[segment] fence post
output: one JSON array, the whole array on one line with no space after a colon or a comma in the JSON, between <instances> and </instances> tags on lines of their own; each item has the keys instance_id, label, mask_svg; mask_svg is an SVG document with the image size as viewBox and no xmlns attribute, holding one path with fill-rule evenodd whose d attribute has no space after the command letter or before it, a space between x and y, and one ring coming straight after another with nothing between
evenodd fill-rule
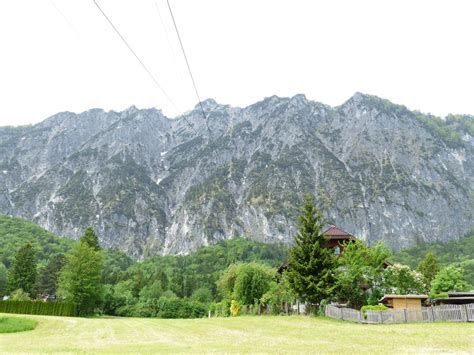
<instances>
[{"instance_id":1,"label":"fence post","mask_svg":"<svg viewBox=\"0 0 474 355\"><path fill-rule=\"evenodd\" d=\"M344 314L343 316L344 310L344 308L341 308L341 320L344 320Z\"/></svg>"},{"instance_id":2,"label":"fence post","mask_svg":"<svg viewBox=\"0 0 474 355\"><path fill-rule=\"evenodd\" d=\"M380 316L382 325L384 323L383 320L383 311L380 311Z\"/></svg>"},{"instance_id":3,"label":"fence post","mask_svg":"<svg viewBox=\"0 0 474 355\"><path fill-rule=\"evenodd\" d=\"M407 310L408 309L404 308L404 314L405 322L406 324L408 320L407 319Z\"/></svg>"},{"instance_id":4,"label":"fence post","mask_svg":"<svg viewBox=\"0 0 474 355\"><path fill-rule=\"evenodd\" d=\"M468 322L468 313L467 306L466 304L462 304L461 307L461 316L462 320Z\"/></svg>"},{"instance_id":5,"label":"fence post","mask_svg":"<svg viewBox=\"0 0 474 355\"><path fill-rule=\"evenodd\" d=\"M434 323L435 319L435 314L433 305L431 305L432 320Z\"/></svg>"}]
</instances>

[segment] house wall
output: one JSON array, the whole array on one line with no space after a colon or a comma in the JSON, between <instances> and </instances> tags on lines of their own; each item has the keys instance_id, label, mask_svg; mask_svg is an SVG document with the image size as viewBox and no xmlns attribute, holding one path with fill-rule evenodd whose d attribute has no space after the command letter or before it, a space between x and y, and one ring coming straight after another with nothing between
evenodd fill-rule
<instances>
[{"instance_id":1,"label":"house wall","mask_svg":"<svg viewBox=\"0 0 474 355\"><path fill-rule=\"evenodd\" d=\"M409 299L411 298L405 299L400 299L396 298L398 299L393 299L393 308L396 309L412 308L417 309L421 309L421 299Z\"/></svg>"}]
</instances>

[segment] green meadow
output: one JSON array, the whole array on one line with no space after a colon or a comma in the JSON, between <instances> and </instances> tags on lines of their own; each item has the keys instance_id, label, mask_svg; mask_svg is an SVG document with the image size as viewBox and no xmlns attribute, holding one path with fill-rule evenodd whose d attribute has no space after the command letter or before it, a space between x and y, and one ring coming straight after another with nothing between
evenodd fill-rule
<instances>
[{"instance_id":1,"label":"green meadow","mask_svg":"<svg viewBox=\"0 0 474 355\"><path fill-rule=\"evenodd\" d=\"M321 318L297 316L245 316L233 318L191 319L112 318L72 318L64 317L7 315L11 318L36 320L38 324L34 330L15 333L0 334L0 353L35 353L40 352L99 353L202 352L246 352L281 353L291 352L384 353L472 353L474 346L474 323L448 323L373 325L364 325Z\"/></svg>"}]
</instances>

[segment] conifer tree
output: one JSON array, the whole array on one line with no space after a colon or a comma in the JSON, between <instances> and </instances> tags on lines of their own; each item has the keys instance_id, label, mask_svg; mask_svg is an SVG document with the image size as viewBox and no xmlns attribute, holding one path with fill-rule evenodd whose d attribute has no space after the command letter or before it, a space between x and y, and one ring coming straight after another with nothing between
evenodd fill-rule
<instances>
[{"instance_id":1,"label":"conifer tree","mask_svg":"<svg viewBox=\"0 0 474 355\"><path fill-rule=\"evenodd\" d=\"M64 254L58 254L50 257L50 258L44 269L40 274L38 285L38 291L43 294L55 295L57 290L59 280L59 276L61 271L65 264L66 259Z\"/></svg>"},{"instance_id":2,"label":"conifer tree","mask_svg":"<svg viewBox=\"0 0 474 355\"><path fill-rule=\"evenodd\" d=\"M324 224L322 216L314 205L314 201L312 196L306 196L305 203L299 221L299 231L295 238L295 245L291 248L289 258L287 275L290 286L302 301L307 301L314 304L318 304L324 299L328 298L332 293L335 281L334 274L336 262L333 250L327 247L327 242L322 230Z\"/></svg>"},{"instance_id":3,"label":"conifer tree","mask_svg":"<svg viewBox=\"0 0 474 355\"><path fill-rule=\"evenodd\" d=\"M88 227L85 231L84 235L80 238L80 241L86 243L91 247L97 251L101 250L99 240L97 235L92 227Z\"/></svg>"},{"instance_id":4,"label":"conifer tree","mask_svg":"<svg viewBox=\"0 0 474 355\"><path fill-rule=\"evenodd\" d=\"M20 248L16 254L15 259L8 275L8 287L11 292L20 289L27 293L34 298L35 292L35 288L37 273L37 265L34 248L29 243Z\"/></svg>"}]
</instances>

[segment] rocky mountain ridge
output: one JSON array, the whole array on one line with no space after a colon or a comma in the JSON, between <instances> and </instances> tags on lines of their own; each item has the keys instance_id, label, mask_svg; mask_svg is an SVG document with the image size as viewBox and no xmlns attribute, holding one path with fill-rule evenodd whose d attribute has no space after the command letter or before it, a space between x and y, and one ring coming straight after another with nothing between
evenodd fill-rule
<instances>
[{"instance_id":1,"label":"rocky mountain ridge","mask_svg":"<svg viewBox=\"0 0 474 355\"><path fill-rule=\"evenodd\" d=\"M55 233L77 238L89 224L96 228L106 246L120 248L136 258L158 254L179 254L238 235L266 242L277 241L291 242L295 232L295 219L302 196L307 193L313 193L327 219L369 242L381 239L395 249L423 241L447 240L463 236L474 227L474 116L450 116L445 120L415 112L373 96L357 93L341 106L333 107L308 100L301 94L288 99L273 96L244 108L221 105L210 99L203 102L207 118L205 122L199 107L175 119L169 119L156 109L139 110L133 106L122 112L94 109L78 114L67 112L57 114L34 126L0 128L0 212L29 219Z\"/></svg>"}]
</instances>

